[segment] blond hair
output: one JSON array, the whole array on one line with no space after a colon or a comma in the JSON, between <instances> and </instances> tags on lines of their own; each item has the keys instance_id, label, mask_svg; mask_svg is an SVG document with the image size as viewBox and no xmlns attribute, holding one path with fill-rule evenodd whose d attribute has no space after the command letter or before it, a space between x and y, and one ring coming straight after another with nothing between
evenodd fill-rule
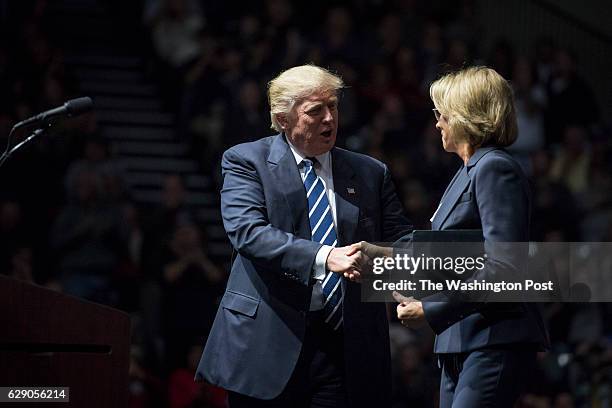
<instances>
[{"instance_id":1,"label":"blond hair","mask_svg":"<svg viewBox=\"0 0 612 408\"><path fill-rule=\"evenodd\" d=\"M478 66L467 68L448 74L433 82L430 87L430 96L440 114L444 115L449 124L450 132L474 146L509 146L517 139L517 126L515 109L512 90L509 83L493 69L486 67Z\"/></svg>"},{"instance_id":2,"label":"blond hair","mask_svg":"<svg viewBox=\"0 0 612 408\"><path fill-rule=\"evenodd\" d=\"M321 91L326 92L331 91L335 92L344 87L344 83L340 77L323 68L309 64L295 67L285 70L268 83L268 99L270 107L271 127L280 132L281 126L276 117L279 114L288 114L298 100L309 96L315 92Z\"/></svg>"}]
</instances>

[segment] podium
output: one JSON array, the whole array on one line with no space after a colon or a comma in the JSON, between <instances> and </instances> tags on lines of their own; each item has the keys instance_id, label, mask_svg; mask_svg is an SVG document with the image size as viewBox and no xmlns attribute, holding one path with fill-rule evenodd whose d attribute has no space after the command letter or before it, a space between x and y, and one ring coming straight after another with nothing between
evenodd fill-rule
<instances>
[{"instance_id":1,"label":"podium","mask_svg":"<svg viewBox=\"0 0 612 408\"><path fill-rule=\"evenodd\" d=\"M127 313L31 284L0 276L0 386L43 387L69 387L69 402L36 402L0 403L1 407L58 407L119 408L127 406L130 333L130 318Z\"/></svg>"}]
</instances>

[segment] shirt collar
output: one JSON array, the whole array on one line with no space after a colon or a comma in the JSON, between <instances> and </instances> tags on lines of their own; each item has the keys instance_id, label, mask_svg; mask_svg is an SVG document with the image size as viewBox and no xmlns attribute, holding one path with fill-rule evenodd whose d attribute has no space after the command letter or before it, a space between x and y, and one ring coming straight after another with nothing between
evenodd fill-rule
<instances>
[{"instance_id":1,"label":"shirt collar","mask_svg":"<svg viewBox=\"0 0 612 408\"><path fill-rule=\"evenodd\" d=\"M331 156L331 152L329 151L319 155L315 156L321 167L321 168L326 170L330 169ZM299 166L306 157L300 153L290 141L288 137L285 137L294 156L297 165Z\"/></svg>"}]
</instances>

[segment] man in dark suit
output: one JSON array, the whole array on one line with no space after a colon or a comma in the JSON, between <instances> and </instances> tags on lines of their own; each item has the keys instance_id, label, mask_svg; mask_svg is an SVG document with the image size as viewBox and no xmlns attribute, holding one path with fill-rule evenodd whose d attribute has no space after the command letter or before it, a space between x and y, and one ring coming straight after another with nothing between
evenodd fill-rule
<instances>
[{"instance_id":1,"label":"man in dark suit","mask_svg":"<svg viewBox=\"0 0 612 408\"><path fill-rule=\"evenodd\" d=\"M404 217L387 167L375 159L335 147L338 122L338 90L344 86L340 78L319 67L307 65L289 69L270 82L268 90L272 125L280 134L235 146L224 153L222 164L224 181L221 193L221 206L225 229L236 253L228 283L195 377L229 390L229 405L248 407L369 407L390 405L390 367L388 325L385 305L360 302L360 285L354 281L368 259L348 244L360 241L392 241L413 229Z\"/></svg>"}]
</instances>

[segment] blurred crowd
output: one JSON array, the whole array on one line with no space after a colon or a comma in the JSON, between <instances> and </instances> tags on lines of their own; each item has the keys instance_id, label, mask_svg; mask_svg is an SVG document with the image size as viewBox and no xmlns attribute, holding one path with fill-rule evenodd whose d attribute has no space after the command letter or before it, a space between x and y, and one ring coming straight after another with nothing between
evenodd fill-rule
<instances>
[{"instance_id":1,"label":"blurred crowd","mask_svg":"<svg viewBox=\"0 0 612 408\"><path fill-rule=\"evenodd\" d=\"M512 82L515 92L520 139L509 149L522 165L533 187L532 241L612 241L612 121L604 116L591 88L580 74L580 63L572 52L550 38L534 38L531 53L517 54L510 39L497 38L487 50L476 1L436 2L358 0L348 5L317 0L299 4L285 0L208 2L193 0L143 0L140 21L132 21L148 34L139 51L158 86L166 109L177 114L176 136L188 144L202 171L220 183L219 160L224 148L272 134L265 92L267 82L285 68L311 62L339 73L347 84L340 98L339 145L382 159L389 165L407 214L417 228L426 229L446 185L460 164L456 156L443 151L427 87L440 74L472 63L491 66ZM132 360L130 370L130 407L223 407L224 391L192 381L193 373L225 283L228 261L208 256L206 231L198 220L197 209L186 204L186 186L180 174L168 174L164 180L161 202L151 207L135 203L126 185L123 166L113 153L112 143L102 137L95 113L59 123L54 136L35 141L0 169L0 272L119 308L133 314ZM542 354L529 391L520 402L520 407L574 407L612 405L612 307L604 303L558 303L543 305L552 340L552 350ZM12 124L78 95L79 83L46 25L44 1L33 1L2 22L0 41L0 138L5 143ZM391 322L395 407L436 406L439 374L432 352L433 335L429 329L409 330ZM122 6L107 2L115 11Z\"/></svg>"}]
</instances>

